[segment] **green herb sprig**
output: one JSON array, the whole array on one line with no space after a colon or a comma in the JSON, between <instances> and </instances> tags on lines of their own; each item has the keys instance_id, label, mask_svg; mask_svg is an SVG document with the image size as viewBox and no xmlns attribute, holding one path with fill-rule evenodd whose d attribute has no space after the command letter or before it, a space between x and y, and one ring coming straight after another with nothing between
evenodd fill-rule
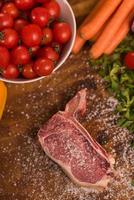
<instances>
[{"instance_id":1,"label":"green herb sprig","mask_svg":"<svg viewBox=\"0 0 134 200\"><path fill-rule=\"evenodd\" d=\"M126 38L119 46L114 52L111 56L109 56L105 55L100 58L96 60L90 59L89 62L90 66L94 67L104 79L105 80L107 89L113 94L116 99L118 99L119 104L117 105L116 110L120 115L120 117L117 122L119 126L123 127L128 128L130 132L134 133L134 70L128 70L124 65L123 58L126 53L130 51L134 51L134 36L129 34Z\"/></svg>"}]
</instances>

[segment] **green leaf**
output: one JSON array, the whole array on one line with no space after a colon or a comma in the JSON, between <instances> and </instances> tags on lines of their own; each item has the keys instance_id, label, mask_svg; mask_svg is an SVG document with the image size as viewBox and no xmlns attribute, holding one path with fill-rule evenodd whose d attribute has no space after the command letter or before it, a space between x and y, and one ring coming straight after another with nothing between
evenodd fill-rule
<instances>
[{"instance_id":1,"label":"green leaf","mask_svg":"<svg viewBox=\"0 0 134 200\"><path fill-rule=\"evenodd\" d=\"M132 140L130 145L132 149L133 147L134 149L134 140Z\"/></svg>"},{"instance_id":2,"label":"green leaf","mask_svg":"<svg viewBox=\"0 0 134 200\"><path fill-rule=\"evenodd\" d=\"M117 123L120 126L128 128L131 132L134 132L134 71L130 70L129 70L124 66L124 62L123 60L124 54L128 52L129 51L134 51L134 36L130 34L125 38L125 39L115 50L113 54L109 56L105 55L96 60L90 59L89 64L94 67L95 65L95 68L104 79L106 83L106 87L111 94L117 99L119 103L118 104L116 110L120 115L120 117Z\"/></svg>"},{"instance_id":3,"label":"green leaf","mask_svg":"<svg viewBox=\"0 0 134 200\"><path fill-rule=\"evenodd\" d=\"M110 72L110 77L113 78L117 78L117 76L120 70L120 66L118 64L114 64L112 70Z\"/></svg>"},{"instance_id":4,"label":"green leaf","mask_svg":"<svg viewBox=\"0 0 134 200\"><path fill-rule=\"evenodd\" d=\"M111 80L111 87L113 91L116 91L118 89L119 85L118 81L114 80Z\"/></svg>"},{"instance_id":5,"label":"green leaf","mask_svg":"<svg viewBox=\"0 0 134 200\"><path fill-rule=\"evenodd\" d=\"M134 186L134 180L132 180L131 183L132 186Z\"/></svg>"},{"instance_id":6,"label":"green leaf","mask_svg":"<svg viewBox=\"0 0 134 200\"><path fill-rule=\"evenodd\" d=\"M126 121L126 119L125 118L121 118L119 119L118 119L117 123L119 126L123 126L123 125Z\"/></svg>"},{"instance_id":7,"label":"green leaf","mask_svg":"<svg viewBox=\"0 0 134 200\"><path fill-rule=\"evenodd\" d=\"M129 75L125 73L126 74L122 74L120 81L121 84L125 82L130 80L130 79Z\"/></svg>"}]
</instances>

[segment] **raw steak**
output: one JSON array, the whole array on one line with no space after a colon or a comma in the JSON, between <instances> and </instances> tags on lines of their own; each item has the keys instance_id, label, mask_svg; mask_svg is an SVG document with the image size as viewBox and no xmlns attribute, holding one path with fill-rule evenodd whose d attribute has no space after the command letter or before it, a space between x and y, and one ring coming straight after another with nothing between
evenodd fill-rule
<instances>
[{"instance_id":1,"label":"raw steak","mask_svg":"<svg viewBox=\"0 0 134 200\"><path fill-rule=\"evenodd\" d=\"M82 89L84 90L79 91L75 97L67 104L64 112L60 111L53 116L44 126L38 133L39 140L43 149L48 156L54 161L59 164L69 177L77 184L83 187L92 187L100 189L106 188L111 176L113 169L114 159L95 141L93 139L90 135L85 129L78 121L79 116L83 116L86 112L87 96L87 89Z\"/></svg>"}]
</instances>

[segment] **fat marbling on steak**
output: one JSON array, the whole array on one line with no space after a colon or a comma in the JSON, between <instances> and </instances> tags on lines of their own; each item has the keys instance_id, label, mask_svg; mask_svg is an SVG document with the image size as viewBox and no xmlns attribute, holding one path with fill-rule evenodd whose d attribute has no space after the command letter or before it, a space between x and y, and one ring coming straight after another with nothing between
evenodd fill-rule
<instances>
[{"instance_id":1,"label":"fat marbling on steak","mask_svg":"<svg viewBox=\"0 0 134 200\"><path fill-rule=\"evenodd\" d=\"M74 182L79 185L83 187L91 187L100 189L102 188L106 188L110 179L113 168L114 160L90 135L82 125L78 121L78 116L82 116L86 113L87 97L87 89L83 89L78 92L74 98L67 104L64 112L60 111L53 116L44 126L38 133L39 140L43 149L47 155L61 167L72 180Z\"/></svg>"}]
</instances>

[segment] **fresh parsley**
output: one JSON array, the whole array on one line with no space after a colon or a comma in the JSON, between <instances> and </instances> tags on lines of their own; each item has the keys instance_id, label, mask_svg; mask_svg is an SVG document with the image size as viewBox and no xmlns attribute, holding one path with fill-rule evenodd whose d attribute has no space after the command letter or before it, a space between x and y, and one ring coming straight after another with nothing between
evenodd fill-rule
<instances>
[{"instance_id":1,"label":"fresh parsley","mask_svg":"<svg viewBox=\"0 0 134 200\"><path fill-rule=\"evenodd\" d=\"M134 36L129 34L126 38L119 46L114 52L114 53L110 56L105 55L100 58L96 60L90 59L89 62L90 66L94 67L104 79L105 80L107 89L113 94L115 98L117 98L119 103L118 104L116 108L116 112L120 113L120 117L118 121L118 125L122 127L128 128L130 132L134 133L134 72L133 70L129 70L124 66L123 59L124 55L129 51L134 51Z\"/></svg>"},{"instance_id":2,"label":"fresh parsley","mask_svg":"<svg viewBox=\"0 0 134 200\"><path fill-rule=\"evenodd\" d=\"M134 186L134 180L132 180L131 183L132 186Z\"/></svg>"}]
</instances>

